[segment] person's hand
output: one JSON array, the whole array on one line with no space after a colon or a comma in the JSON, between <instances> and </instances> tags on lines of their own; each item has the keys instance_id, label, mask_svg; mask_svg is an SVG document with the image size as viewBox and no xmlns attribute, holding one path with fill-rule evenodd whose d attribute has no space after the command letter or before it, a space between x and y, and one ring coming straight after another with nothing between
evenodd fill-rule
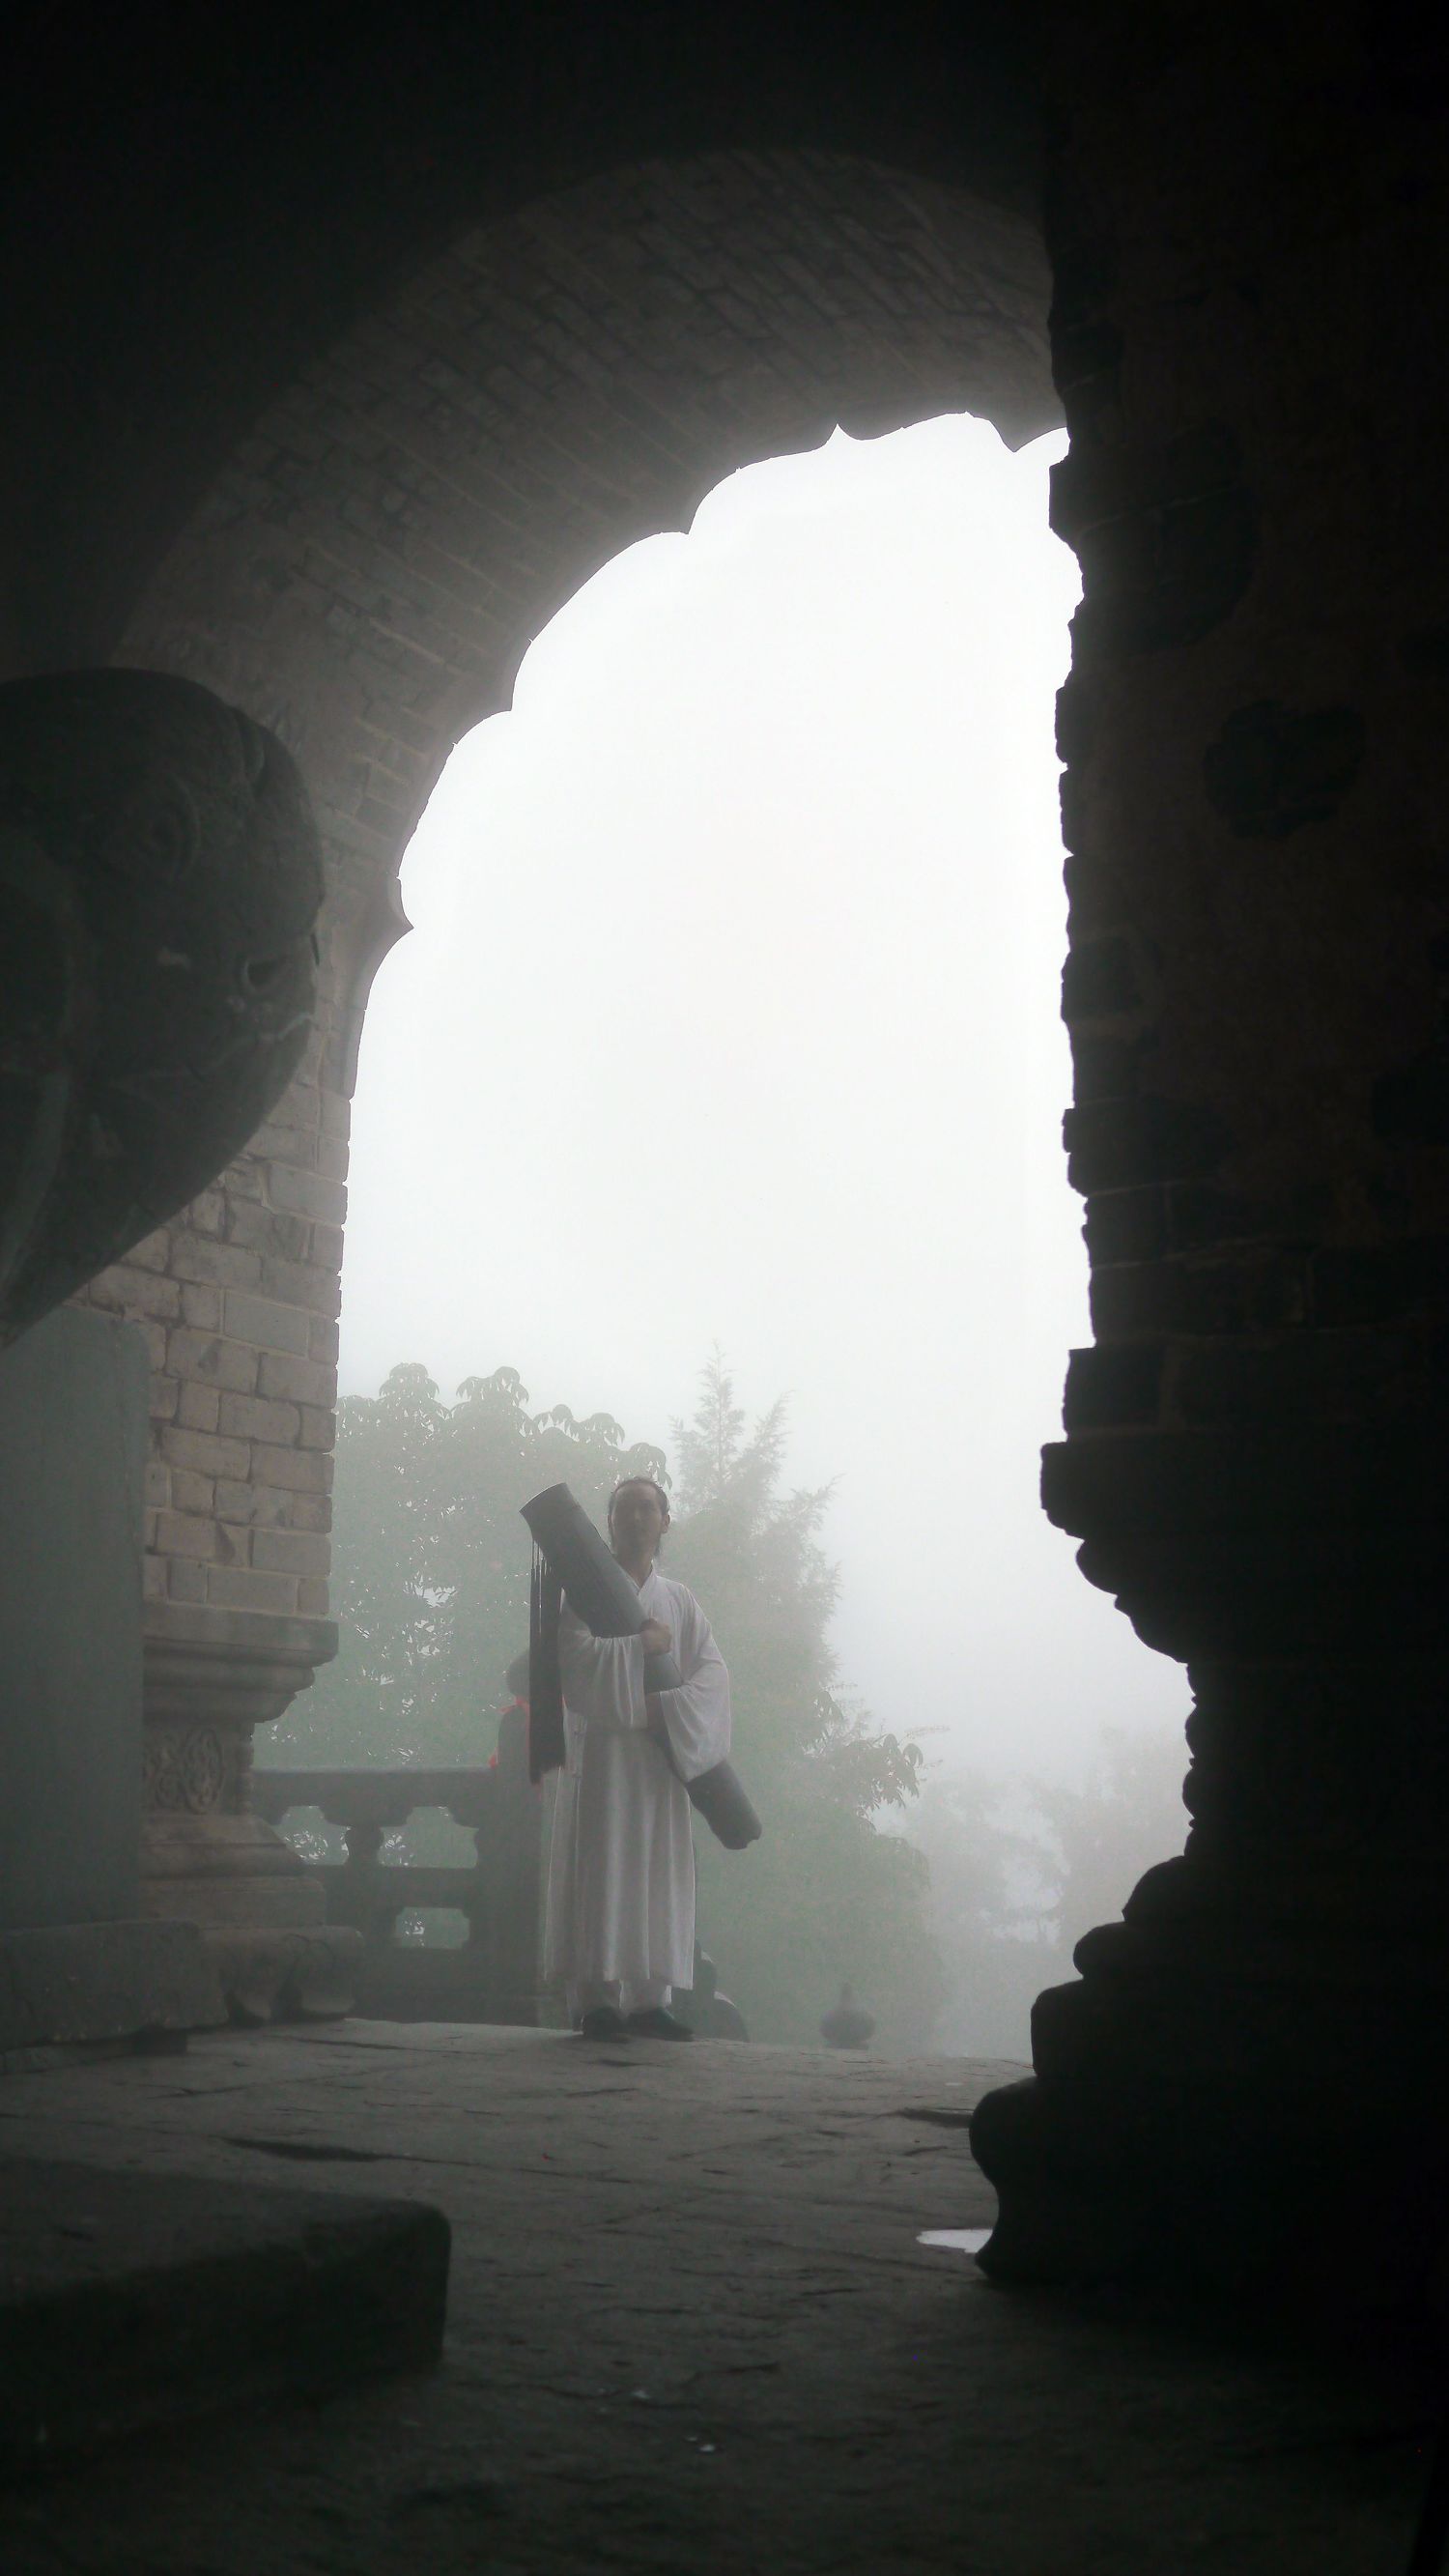
<instances>
[{"instance_id":1,"label":"person's hand","mask_svg":"<svg viewBox=\"0 0 1449 2576\"><path fill-rule=\"evenodd\" d=\"M656 1619L651 1618L646 1620L639 1634L646 1654L660 1655L672 1652L673 1641L671 1632L667 1625Z\"/></svg>"}]
</instances>

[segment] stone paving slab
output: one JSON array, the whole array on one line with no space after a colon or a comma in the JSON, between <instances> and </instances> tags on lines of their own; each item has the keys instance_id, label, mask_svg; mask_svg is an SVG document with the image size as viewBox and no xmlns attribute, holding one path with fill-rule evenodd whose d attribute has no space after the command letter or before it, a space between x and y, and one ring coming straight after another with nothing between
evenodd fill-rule
<instances>
[{"instance_id":1,"label":"stone paving slab","mask_svg":"<svg viewBox=\"0 0 1449 2576\"><path fill-rule=\"evenodd\" d=\"M382 2371L424 2366L438 2356L445 2315L450 2230L439 2212L425 2204L339 2195L266 2182L106 2169L94 2164L5 2158L0 2164L0 2466L7 2468L251 2401L333 2390Z\"/></svg>"},{"instance_id":2,"label":"stone paving slab","mask_svg":"<svg viewBox=\"0 0 1449 2576\"><path fill-rule=\"evenodd\" d=\"M994 2289L962 2255L920 2244L922 2231L989 2225L993 2198L970 2159L959 2115L1017 2068L706 2044L589 2048L565 2034L352 2023L322 2031L212 2035L181 2059L111 2063L0 2084L0 2153L52 2153L147 2171L286 2176L349 2198L386 2190L435 2200L454 2224L449 2334L439 2372L141 2444L9 2499L0 2533L5 2576L240 2576L322 2570L349 2576L721 2571L721 2576L908 2576L950 2568L979 2576L1178 2576L1183 2569L1267 2576L1394 2576L1405 2565L1440 2388L1406 2366L1254 2353L1227 2338Z\"/></svg>"}]
</instances>

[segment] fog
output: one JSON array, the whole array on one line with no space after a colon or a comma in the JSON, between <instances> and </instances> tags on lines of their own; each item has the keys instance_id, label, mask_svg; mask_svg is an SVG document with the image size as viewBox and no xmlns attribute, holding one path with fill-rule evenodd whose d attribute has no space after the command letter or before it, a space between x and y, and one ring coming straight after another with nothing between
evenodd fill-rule
<instances>
[{"instance_id":1,"label":"fog","mask_svg":"<svg viewBox=\"0 0 1449 2576\"><path fill-rule=\"evenodd\" d=\"M1052 718L1078 585L1074 561L1046 525L1052 437L1013 457L984 423L954 419L741 472L704 501L691 531L641 543L600 573L548 626L522 664L513 710L481 727L456 751L406 859L403 896L416 928L380 972L366 1025L356 1106L342 1352L343 1392L373 1392L394 1362L422 1359L448 1396L465 1376L516 1366L535 1404L613 1413L631 1438L668 1443L715 1342L753 1412L789 1394L792 1483L833 1485L826 1540L843 1576L835 1638L843 1673L884 1727L923 1735L931 1757L1003 1771L1079 1772L1102 1724L1181 1729L1186 1684L1083 1579L1037 1502L1040 1444L1057 1436L1066 1351L1088 1337L1080 1204L1067 1188L1059 1125L1071 1080L1057 1003L1065 917Z\"/></svg>"}]
</instances>

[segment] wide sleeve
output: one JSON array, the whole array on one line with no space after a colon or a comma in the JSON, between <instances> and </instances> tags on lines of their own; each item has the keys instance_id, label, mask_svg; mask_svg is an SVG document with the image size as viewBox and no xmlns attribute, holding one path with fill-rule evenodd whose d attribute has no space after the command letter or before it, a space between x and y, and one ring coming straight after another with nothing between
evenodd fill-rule
<instances>
[{"instance_id":1,"label":"wide sleeve","mask_svg":"<svg viewBox=\"0 0 1449 2576\"><path fill-rule=\"evenodd\" d=\"M624 1726L642 1726L645 1722L642 1641L637 1637L597 1639L565 1600L559 1626L559 1661L564 1707L576 1717Z\"/></svg>"},{"instance_id":2,"label":"wide sleeve","mask_svg":"<svg viewBox=\"0 0 1449 2576\"><path fill-rule=\"evenodd\" d=\"M676 1767L686 1782L697 1778L728 1758L731 1742L731 1701L728 1671L704 1615L691 1596L686 1596L679 1640L679 1659L685 1678L682 1687L659 1693L661 1709Z\"/></svg>"}]
</instances>

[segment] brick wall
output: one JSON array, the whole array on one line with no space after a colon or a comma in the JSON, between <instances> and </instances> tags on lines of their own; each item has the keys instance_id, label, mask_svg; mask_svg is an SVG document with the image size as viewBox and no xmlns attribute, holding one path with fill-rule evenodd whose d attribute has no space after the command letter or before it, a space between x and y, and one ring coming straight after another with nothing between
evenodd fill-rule
<instances>
[{"instance_id":1,"label":"brick wall","mask_svg":"<svg viewBox=\"0 0 1449 2576\"><path fill-rule=\"evenodd\" d=\"M139 1323L151 1349L152 1452L146 1475L145 1583L148 1600L318 1617L326 1612L348 1104L316 1081L324 1041L318 1034L298 1080L248 1150L181 1214L90 1284L88 1302Z\"/></svg>"}]
</instances>

